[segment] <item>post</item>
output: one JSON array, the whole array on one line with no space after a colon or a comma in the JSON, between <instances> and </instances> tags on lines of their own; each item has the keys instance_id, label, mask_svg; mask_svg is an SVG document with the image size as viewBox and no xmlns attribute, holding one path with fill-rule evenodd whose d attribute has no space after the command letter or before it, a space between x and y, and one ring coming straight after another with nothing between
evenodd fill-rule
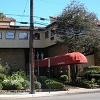
<instances>
[{"instance_id":1,"label":"post","mask_svg":"<svg viewBox=\"0 0 100 100\"><path fill-rule=\"evenodd\" d=\"M48 67L49 79L49 94L50 92L50 58L48 58Z\"/></svg>"},{"instance_id":2,"label":"post","mask_svg":"<svg viewBox=\"0 0 100 100\"><path fill-rule=\"evenodd\" d=\"M36 54L38 66L37 65L38 68L38 72L37 70L38 74L38 82L39 80L39 53L37 51L37 54Z\"/></svg>"},{"instance_id":3,"label":"post","mask_svg":"<svg viewBox=\"0 0 100 100\"><path fill-rule=\"evenodd\" d=\"M30 94L34 94L35 92L34 78L34 57L33 44L33 32L34 28L33 23L33 0L30 0L30 31L29 44L30 52L29 57L29 61L30 75Z\"/></svg>"}]
</instances>

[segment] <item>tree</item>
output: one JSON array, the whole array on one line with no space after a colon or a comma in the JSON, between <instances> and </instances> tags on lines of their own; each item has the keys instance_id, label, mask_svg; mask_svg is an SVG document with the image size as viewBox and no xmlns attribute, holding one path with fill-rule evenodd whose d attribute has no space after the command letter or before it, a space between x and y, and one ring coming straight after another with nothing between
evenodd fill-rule
<instances>
[{"instance_id":1,"label":"tree","mask_svg":"<svg viewBox=\"0 0 100 100\"><path fill-rule=\"evenodd\" d=\"M62 35L58 35L60 36L60 39L61 41L58 42L62 42L66 44L68 48L68 52L79 51L86 54L89 54L94 52L94 50L99 50L100 44L99 45L100 40L100 36L98 32L98 25L97 23L99 22L97 17L96 14L92 13L93 12L88 12L84 6L84 4L82 4L76 1L71 1L71 3L65 7L65 8L62 13L63 14L58 15L57 20L57 25L58 25L57 29L57 33Z\"/></svg>"},{"instance_id":2,"label":"tree","mask_svg":"<svg viewBox=\"0 0 100 100\"><path fill-rule=\"evenodd\" d=\"M2 19L6 17L3 13L0 12L0 19Z\"/></svg>"}]
</instances>

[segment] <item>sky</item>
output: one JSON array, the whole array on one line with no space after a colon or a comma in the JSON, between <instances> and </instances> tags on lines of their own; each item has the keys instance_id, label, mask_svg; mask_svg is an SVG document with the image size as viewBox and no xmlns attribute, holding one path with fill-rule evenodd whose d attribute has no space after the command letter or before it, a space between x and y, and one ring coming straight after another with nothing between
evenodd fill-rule
<instances>
[{"instance_id":1,"label":"sky","mask_svg":"<svg viewBox=\"0 0 100 100\"><path fill-rule=\"evenodd\" d=\"M70 1L72 0L33 0L34 4L32 5L34 5L33 9L34 7L33 13L34 17L33 18L34 22L34 26L46 26L50 23L49 16L57 16L62 13L63 9L69 4L70 4ZM7 16L5 17L11 17L15 19L16 19L16 25L23 25L19 23L22 22L26 22L30 23L30 0L2 0L0 4L0 12L1 12ZM85 8L88 9L89 12L91 12L95 13L98 17L100 20L100 0L77 0L75 1L79 1L79 2L84 4ZM40 20L40 18L45 18L46 20L42 21L44 20ZM23 26L25 25L24 23ZM29 25L28 23L27 25Z\"/></svg>"}]
</instances>

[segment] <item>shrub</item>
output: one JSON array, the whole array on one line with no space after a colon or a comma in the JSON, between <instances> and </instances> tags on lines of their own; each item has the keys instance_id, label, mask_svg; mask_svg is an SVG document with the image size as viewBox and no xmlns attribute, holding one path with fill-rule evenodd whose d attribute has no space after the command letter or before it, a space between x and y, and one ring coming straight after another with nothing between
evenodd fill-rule
<instances>
[{"instance_id":1,"label":"shrub","mask_svg":"<svg viewBox=\"0 0 100 100\"><path fill-rule=\"evenodd\" d=\"M43 84L46 82L44 81L48 79L48 77L46 76L40 76L39 79L40 83Z\"/></svg>"},{"instance_id":2,"label":"shrub","mask_svg":"<svg viewBox=\"0 0 100 100\"><path fill-rule=\"evenodd\" d=\"M11 83L8 79L4 79L6 80L2 81L2 85L4 90L10 90L11 84L9 83Z\"/></svg>"},{"instance_id":3,"label":"shrub","mask_svg":"<svg viewBox=\"0 0 100 100\"><path fill-rule=\"evenodd\" d=\"M34 81L37 81L37 77L38 76L34 75Z\"/></svg>"},{"instance_id":4,"label":"shrub","mask_svg":"<svg viewBox=\"0 0 100 100\"><path fill-rule=\"evenodd\" d=\"M64 87L64 84L57 81L51 80L46 80L46 83L45 81L47 88L54 89L64 89L65 85Z\"/></svg>"},{"instance_id":5,"label":"shrub","mask_svg":"<svg viewBox=\"0 0 100 100\"><path fill-rule=\"evenodd\" d=\"M2 80L3 81L6 77L6 75L1 73L0 74L0 80Z\"/></svg>"},{"instance_id":6,"label":"shrub","mask_svg":"<svg viewBox=\"0 0 100 100\"><path fill-rule=\"evenodd\" d=\"M9 80L7 79L2 82L3 88L5 90L15 90L22 89L22 84L16 80Z\"/></svg>"},{"instance_id":7,"label":"shrub","mask_svg":"<svg viewBox=\"0 0 100 100\"><path fill-rule=\"evenodd\" d=\"M97 84L100 85L100 78L98 81L97 79Z\"/></svg>"},{"instance_id":8,"label":"shrub","mask_svg":"<svg viewBox=\"0 0 100 100\"><path fill-rule=\"evenodd\" d=\"M2 90L3 86L2 87L2 83L0 83L0 90Z\"/></svg>"},{"instance_id":9,"label":"shrub","mask_svg":"<svg viewBox=\"0 0 100 100\"><path fill-rule=\"evenodd\" d=\"M77 77L76 79L76 83L81 83L82 81L82 77Z\"/></svg>"},{"instance_id":10,"label":"shrub","mask_svg":"<svg viewBox=\"0 0 100 100\"><path fill-rule=\"evenodd\" d=\"M35 83L35 89L41 89L41 83L37 81L33 82Z\"/></svg>"},{"instance_id":11,"label":"shrub","mask_svg":"<svg viewBox=\"0 0 100 100\"><path fill-rule=\"evenodd\" d=\"M63 82L68 81L68 76L66 75L61 75L59 79Z\"/></svg>"},{"instance_id":12,"label":"shrub","mask_svg":"<svg viewBox=\"0 0 100 100\"><path fill-rule=\"evenodd\" d=\"M91 88L95 86L96 83L92 82L94 81L83 80L81 84L83 88L84 87L87 88Z\"/></svg>"},{"instance_id":13,"label":"shrub","mask_svg":"<svg viewBox=\"0 0 100 100\"><path fill-rule=\"evenodd\" d=\"M27 79L27 77L25 73L25 72L20 69L20 70L12 73L12 76L15 78L20 78Z\"/></svg>"},{"instance_id":14,"label":"shrub","mask_svg":"<svg viewBox=\"0 0 100 100\"><path fill-rule=\"evenodd\" d=\"M17 84L12 84L11 87L12 90L18 90L22 89L22 84L19 82L15 83Z\"/></svg>"},{"instance_id":15,"label":"shrub","mask_svg":"<svg viewBox=\"0 0 100 100\"><path fill-rule=\"evenodd\" d=\"M5 69L4 68L0 63L0 73L3 73Z\"/></svg>"},{"instance_id":16,"label":"shrub","mask_svg":"<svg viewBox=\"0 0 100 100\"><path fill-rule=\"evenodd\" d=\"M30 82L28 80L24 80L24 83L23 81L22 85L24 89L29 89L30 87Z\"/></svg>"}]
</instances>

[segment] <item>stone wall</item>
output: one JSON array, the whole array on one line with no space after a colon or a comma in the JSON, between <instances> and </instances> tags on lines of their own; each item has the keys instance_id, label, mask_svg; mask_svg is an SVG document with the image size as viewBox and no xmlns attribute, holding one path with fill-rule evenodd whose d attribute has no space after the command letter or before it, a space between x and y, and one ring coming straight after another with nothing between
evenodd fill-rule
<instances>
[{"instance_id":1,"label":"stone wall","mask_svg":"<svg viewBox=\"0 0 100 100\"><path fill-rule=\"evenodd\" d=\"M26 68L25 67L25 58L24 49L0 49L0 57L2 65L5 66L5 65L7 61L8 65L12 68L11 69L15 70L22 69Z\"/></svg>"}]
</instances>

